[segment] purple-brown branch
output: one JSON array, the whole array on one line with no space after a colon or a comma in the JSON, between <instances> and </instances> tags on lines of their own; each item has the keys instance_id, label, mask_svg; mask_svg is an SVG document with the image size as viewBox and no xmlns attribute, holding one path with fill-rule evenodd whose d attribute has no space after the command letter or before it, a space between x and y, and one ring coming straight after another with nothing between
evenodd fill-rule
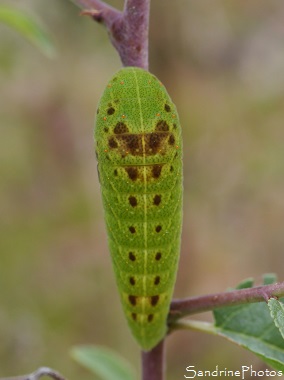
<instances>
[{"instance_id":1,"label":"purple-brown branch","mask_svg":"<svg viewBox=\"0 0 284 380\"><path fill-rule=\"evenodd\" d=\"M186 299L181 299L173 300L171 304L168 320L168 323L171 324L177 320L185 316L211 310L222 307L249 303L262 302L266 302L273 297L280 297L284 296L284 282L274 284L230 291L226 292L194 297Z\"/></svg>"},{"instance_id":2,"label":"purple-brown branch","mask_svg":"<svg viewBox=\"0 0 284 380\"><path fill-rule=\"evenodd\" d=\"M165 367L164 369L165 363L164 357L165 353L165 342L163 339L158 345L148 352L142 351L142 380L164 380Z\"/></svg>"},{"instance_id":3,"label":"purple-brown branch","mask_svg":"<svg viewBox=\"0 0 284 380\"><path fill-rule=\"evenodd\" d=\"M96 21L104 24L109 34L110 39L113 45L118 52L120 56L123 66L134 66L143 68L148 70L148 41L149 19L150 0L126 0L123 11L123 13L114 8L99 0L75 0L75 3L84 10L82 14L91 16Z\"/></svg>"}]
</instances>

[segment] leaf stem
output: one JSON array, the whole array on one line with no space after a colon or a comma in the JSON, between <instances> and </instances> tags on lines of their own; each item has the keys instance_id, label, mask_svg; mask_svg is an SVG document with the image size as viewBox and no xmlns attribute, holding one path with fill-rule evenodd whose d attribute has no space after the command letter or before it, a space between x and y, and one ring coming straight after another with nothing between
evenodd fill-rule
<instances>
[{"instance_id":1,"label":"leaf stem","mask_svg":"<svg viewBox=\"0 0 284 380\"><path fill-rule=\"evenodd\" d=\"M194 297L183 299L177 299L172 301L168 319L169 326L173 323L184 316L212 310L217 308L248 303L263 302L267 302L269 298L276 297L280 297L284 296L284 282L280 282L274 284L230 291L226 292Z\"/></svg>"},{"instance_id":2,"label":"leaf stem","mask_svg":"<svg viewBox=\"0 0 284 380\"><path fill-rule=\"evenodd\" d=\"M206 322L202 321L192 320L181 320L183 321L178 321L171 325L171 332L175 330L193 330L208 333L213 335L217 335L216 327L215 327L213 323Z\"/></svg>"}]
</instances>

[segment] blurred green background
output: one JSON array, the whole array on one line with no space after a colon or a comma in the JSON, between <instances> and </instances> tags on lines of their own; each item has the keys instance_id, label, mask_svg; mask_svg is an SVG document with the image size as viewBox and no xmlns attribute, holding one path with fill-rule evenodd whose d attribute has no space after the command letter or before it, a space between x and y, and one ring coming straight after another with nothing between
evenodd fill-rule
<instances>
[{"instance_id":1,"label":"blurred green background","mask_svg":"<svg viewBox=\"0 0 284 380\"><path fill-rule=\"evenodd\" d=\"M43 365L55 368L70 379L94 379L92 375L78 367L67 353L72 345L90 343L104 345L116 350L139 368L139 350L129 332L120 307L107 246L93 144L93 122L97 103L107 81L121 65L103 27L79 15L79 9L67 0L0 0L0 5L12 5L33 15L51 34L58 52L55 59L49 60L13 30L0 24L0 343L0 377L28 373ZM284 164L284 3L274 0L229 1L213 0L154 0L151 7L150 44L150 70L162 80L178 107L183 128L184 148L184 217L181 259L175 293L179 297L222 291L247 277L254 276L259 284L263 273L274 272L283 280ZM255 369L263 365L253 355L218 338L186 331L176 333L167 340L168 380L182 379L187 365L194 365L204 370L219 366L237 370L239 365L254 365ZM110 4L122 8L123 1L113 0ZM203 319L211 320L209 315L201 315Z\"/></svg>"}]
</instances>

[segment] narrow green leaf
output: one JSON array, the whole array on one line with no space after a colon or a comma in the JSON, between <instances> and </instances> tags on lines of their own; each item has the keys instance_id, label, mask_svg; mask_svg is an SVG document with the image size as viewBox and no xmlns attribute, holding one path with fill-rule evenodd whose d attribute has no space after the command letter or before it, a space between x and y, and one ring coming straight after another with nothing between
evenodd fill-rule
<instances>
[{"instance_id":1,"label":"narrow green leaf","mask_svg":"<svg viewBox=\"0 0 284 380\"><path fill-rule=\"evenodd\" d=\"M284 304L277 300L278 299L271 298L270 300L269 298L268 304L271 314L271 316L273 319L276 326L279 330L283 338L284 338Z\"/></svg>"},{"instance_id":2,"label":"narrow green leaf","mask_svg":"<svg viewBox=\"0 0 284 380\"><path fill-rule=\"evenodd\" d=\"M278 370L284 371L284 340L274 323L275 319L279 325L282 324L282 334L284 325L283 308L283 304L275 304L276 299L270 303L273 310L274 316L272 320L269 309L266 303L254 303L235 306L226 307L214 310L215 325L217 334L224 337L237 344L253 352L269 365Z\"/></svg>"},{"instance_id":3,"label":"narrow green leaf","mask_svg":"<svg viewBox=\"0 0 284 380\"><path fill-rule=\"evenodd\" d=\"M27 15L20 11L11 8L6 6L0 6L0 22L4 23L9 26L13 28L23 35L47 56L51 58L55 56L55 50L53 45L50 39L47 34L43 29L31 16Z\"/></svg>"},{"instance_id":4,"label":"narrow green leaf","mask_svg":"<svg viewBox=\"0 0 284 380\"><path fill-rule=\"evenodd\" d=\"M103 347L95 346L75 346L71 351L71 355L75 360L86 368L98 375L104 380L136 380L135 372L130 363L120 356L115 352L109 349Z\"/></svg>"}]
</instances>

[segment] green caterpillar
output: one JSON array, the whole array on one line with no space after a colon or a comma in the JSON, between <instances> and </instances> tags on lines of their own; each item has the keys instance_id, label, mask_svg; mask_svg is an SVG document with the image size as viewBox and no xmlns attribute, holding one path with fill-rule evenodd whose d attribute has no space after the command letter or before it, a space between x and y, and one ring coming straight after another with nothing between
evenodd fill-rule
<instances>
[{"instance_id":1,"label":"green caterpillar","mask_svg":"<svg viewBox=\"0 0 284 380\"><path fill-rule=\"evenodd\" d=\"M95 135L98 166L108 237L108 242L123 308L131 330L143 350L150 350L165 336L167 330L166 321L175 281L180 249L180 241L182 218L182 152L181 129L176 108L164 87L155 76L140 68L128 67L120 70L109 82L101 98L97 112Z\"/></svg>"}]
</instances>

